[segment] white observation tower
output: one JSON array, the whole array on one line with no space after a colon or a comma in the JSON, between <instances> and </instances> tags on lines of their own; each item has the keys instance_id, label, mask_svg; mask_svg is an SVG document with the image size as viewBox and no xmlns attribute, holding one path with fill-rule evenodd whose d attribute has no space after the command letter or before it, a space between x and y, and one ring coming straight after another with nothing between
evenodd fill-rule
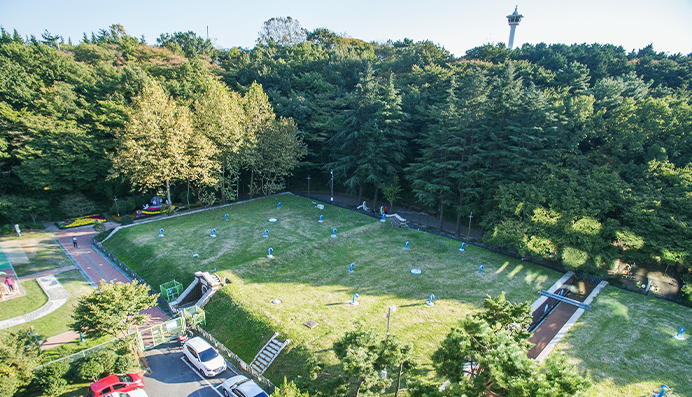
<instances>
[{"instance_id":1,"label":"white observation tower","mask_svg":"<svg viewBox=\"0 0 692 397\"><path fill-rule=\"evenodd\" d=\"M513 14L507 16L508 21L510 28L510 32L508 44L508 49L512 49L514 40L515 30L518 25L523 17L523 15L518 14L517 7L516 5Z\"/></svg>"}]
</instances>

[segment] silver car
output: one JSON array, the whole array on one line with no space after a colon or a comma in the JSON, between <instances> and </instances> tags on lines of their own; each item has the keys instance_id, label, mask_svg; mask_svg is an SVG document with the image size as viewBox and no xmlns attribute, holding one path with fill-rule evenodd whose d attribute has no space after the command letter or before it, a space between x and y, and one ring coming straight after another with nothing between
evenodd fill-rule
<instances>
[{"instance_id":1,"label":"silver car","mask_svg":"<svg viewBox=\"0 0 692 397\"><path fill-rule=\"evenodd\" d=\"M226 363L223 357L206 341L199 337L194 337L186 342L183 347L183 353L190 363L193 365L203 373L205 377L213 377L226 370Z\"/></svg>"},{"instance_id":2,"label":"silver car","mask_svg":"<svg viewBox=\"0 0 692 397\"><path fill-rule=\"evenodd\" d=\"M268 397L268 394L263 390L253 381L242 375L238 375L226 380L221 386L223 393L226 397Z\"/></svg>"}]
</instances>

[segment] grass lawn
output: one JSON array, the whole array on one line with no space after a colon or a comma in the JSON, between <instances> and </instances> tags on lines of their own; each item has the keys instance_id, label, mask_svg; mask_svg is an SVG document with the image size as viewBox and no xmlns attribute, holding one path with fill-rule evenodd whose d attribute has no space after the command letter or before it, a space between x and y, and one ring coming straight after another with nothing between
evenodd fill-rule
<instances>
[{"instance_id":1,"label":"grass lawn","mask_svg":"<svg viewBox=\"0 0 692 397\"><path fill-rule=\"evenodd\" d=\"M304 368L307 356L313 356L326 365L326 372L338 372L337 361L331 350L332 343L359 324L385 334L387 306L394 305L398 308L391 318L391 332L405 341L412 342L420 365L419 376L431 376L430 356L449 331L464 314L478 309L487 295L496 296L505 291L508 299L515 301L534 301L538 290L548 288L562 275L551 270L472 246L459 253L460 242L408 228L396 228L359 213L327 205L321 212L307 199L286 194L123 229L103 244L155 287L175 279L186 286L192 281L194 271L216 271L231 282L221 289L207 306L207 329L248 363L275 331L292 340L266 373L275 383L305 375ZM593 395L605 396L645 395L663 383L674 385L678 394L690 396L690 345L683 343L683 350L676 348L671 337L680 326L689 327L692 311L679 305L622 291L608 287L594 303L594 310L588 312L572 334L559 346L574 362L590 372L596 381ZM354 293L359 293L359 306L348 305ZM431 293L435 295L434 307L423 305ZM313 319L320 324L312 330L302 324ZM413 268L422 269L422 275L416 277L409 272ZM268 247L273 247L274 260L266 258ZM350 262L355 262L355 274L347 274ZM157 238L159 228L165 228L165 237ZM337 238L330 238L332 228L337 228ZM218 238L209 237L211 229L216 229ZM410 241L410 251L402 250L406 241ZM266 222L269 217L277 217L278 223ZM269 229L269 238L261 238L265 229ZM270 302L278 297L283 303L276 305ZM324 214L324 223L317 223L320 214Z\"/></svg>"},{"instance_id":2,"label":"grass lawn","mask_svg":"<svg viewBox=\"0 0 692 397\"><path fill-rule=\"evenodd\" d=\"M15 240L20 242L25 253L29 259L29 262L13 265L16 272L19 277L26 275L48 270L72 265L72 263L55 240L50 232L31 232L25 233L20 237L15 236L2 238L5 240Z\"/></svg>"},{"instance_id":3,"label":"grass lawn","mask_svg":"<svg viewBox=\"0 0 692 397\"><path fill-rule=\"evenodd\" d=\"M93 291L93 287L86 281L80 272L75 270L61 273L56 275L56 277L67 291L69 295L67 302L55 311L45 316L25 324L18 325L4 330L0 330L0 332L21 332L26 330L31 325L38 329L41 337L50 337L60 334L69 330L69 325L72 320L71 315L79 297ZM12 301L0 303L0 310L3 310L3 304L12 302ZM42 294L40 287L37 287ZM32 311L28 309L26 312Z\"/></svg>"},{"instance_id":4,"label":"grass lawn","mask_svg":"<svg viewBox=\"0 0 692 397\"><path fill-rule=\"evenodd\" d=\"M396 228L354 211L328 206L322 211L316 210L309 200L289 195L282 195L200 213L123 229L103 244L153 286L175 279L186 285L192 280L194 271L210 271L215 267L221 276L231 280L206 307L209 330L248 363L275 331L292 340L288 353L282 353L266 375L278 382L286 375L290 378L303 374L304 351L310 351L329 366L336 363L330 349L334 341L359 323L385 333L387 307L394 304L398 309L391 319L391 332L403 339L415 343L416 353L423 368L429 369L429 357L449 330L462 315L479 307L488 294L495 296L506 290L508 299L519 301L535 300L538 296L536 291L546 289L560 277L560 273L474 247L459 253L460 242L407 228ZM321 325L311 330L302 325L310 319ZM348 304L354 293L360 294L358 307ZM431 293L436 296L434 308L424 305ZM275 259L266 259L268 247L273 247ZM424 273L416 277L409 272L413 268L420 268ZM354 274L347 274L350 262L356 263ZM156 237L161 226L165 229L165 238ZM217 239L208 237L212 228L217 230ZM279 306L269 302L276 298L283 300ZM410 251L402 250L406 241L410 241ZM278 223L266 222L269 217L277 217ZM333 228L337 228L337 238L330 238ZM262 238L264 229L269 229L269 238ZM324 214L324 223L317 223L320 214ZM481 263L485 266L482 274L477 273ZM229 214L229 222L223 221L225 212ZM275 207L280 200L283 204L280 210Z\"/></svg>"},{"instance_id":5,"label":"grass lawn","mask_svg":"<svg viewBox=\"0 0 692 397\"><path fill-rule=\"evenodd\" d=\"M692 396L692 374L691 370L692 344L689 339L690 335L686 332L687 341L677 341L671 337L677 334L681 326L690 329L692 325L692 309L674 303L621 290L614 287L606 287L593 303L593 310L585 312L580 321L559 345L556 350L564 353L581 368L590 372L595 382L592 394L602 396L646 396L659 389L662 384L669 385L678 396Z\"/></svg>"},{"instance_id":6,"label":"grass lawn","mask_svg":"<svg viewBox=\"0 0 692 397\"><path fill-rule=\"evenodd\" d=\"M16 317L33 311L43 306L48 300L48 298L40 287L36 280L30 280L22 282L22 287L27 295L1 302L0 303L0 321Z\"/></svg>"}]
</instances>

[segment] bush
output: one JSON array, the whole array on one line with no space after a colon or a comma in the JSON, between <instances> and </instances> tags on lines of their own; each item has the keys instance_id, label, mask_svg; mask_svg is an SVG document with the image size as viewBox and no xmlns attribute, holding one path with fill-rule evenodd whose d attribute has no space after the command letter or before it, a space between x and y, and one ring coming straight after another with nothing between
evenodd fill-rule
<instances>
[{"instance_id":1,"label":"bush","mask_svg":"<svg viewBox=\"0 0 692 397\"><path fill-rule=\"evenodd\" d=\"M118 356L114 364L114 373L125 373L129 372L134 365L134 361L131 353L127 354Z\"/></svg>"},{"instance_id":2,"label":"bush","mask_svg":"<svg viewBox=\"0 0 692 397\"><path fill-rule=\"evenodd\" d=\"M94 230L99 233L105 230L105 228L106 228L104 223L95 223L93 227Z\"/></svg>"},{"instance_id":3,"label":"bush","mask_svg":"<svg viewBox=\"0 0 692 397\"><path fill-rule=\"evenodd\" d=\"M121 222L122 225L126 225L133 224L134 222L133 218L128 214L127 214L123 216Z\"/></svg>"},{"instance_id":4,"label":"bush","mask_svg":"<svg viewBox=\"0 0 692 397\"><path fill-rule=\"evenodd\" d=\"M67 385L67 381L63 378L70 368L70 365L64 360L43 368L37 372L36 377L40 386L46 395L51 396L55 396L60 395Z\"/></svg>"},{"instance_id":5,"label":"bush","mask_svg":"<svg viewBox=\"0 0 692 397\"><path fill-rule=\"evenodd\" d=\"M185 190L178 195L178 201L183 204L181 205L187 206L188 204L188 192ZM195 195L191 192L190 191L189 198L189 204L192 205L196 203L197 199Z\"/></svg>"},{"instance_id":6,"label":"bush","mask_svg":"<svg viewBox=\"0 0 692 397\"><path fill-rule=\"evenodd\" d=\"M75 193L64 196L59 205L60 210L66 215L70 217L79 217L88 215L96 210L95 204L81 193Z\"/></svg>"},{"instance_id":7,"label":"bush","mask_svg":"<svg viewBox=\"0 0 692 397\"><path fill-rule=\"evenodd\" d=\"M89 360L95 360L101 365L103 369L103 373L111 374L114 373L115 364L118 357L115 351L108 349L107 350L103 350L91 356Z\"/></svg>"},{"instance_id":8,"label":"bush","mask_svg":"<svg viewBox=\"0 0 692 397\"><path fill-rule=\"evenodd\" d=\"M103 366L96 360L90 358L81 364L77 372L77 376L82 379L86 380L97 381L101 374L105 372Z\"/></svg>"},{"instance_id":9,"label":"bush","mask_svg":"<svg viewBox=\"0 0 692 397\"><path fill-rule=\"evenodd\" d=\"M110 229L101 231L96 235L94 237L95 240L99 242L102 242L114 229L112 228Z\"/></svg>"}]
</instances>

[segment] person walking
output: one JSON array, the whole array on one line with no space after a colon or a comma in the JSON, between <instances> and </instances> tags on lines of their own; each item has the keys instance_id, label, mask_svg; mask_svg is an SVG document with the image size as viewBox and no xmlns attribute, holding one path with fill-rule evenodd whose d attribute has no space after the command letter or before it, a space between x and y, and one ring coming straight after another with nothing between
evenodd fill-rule
<instances>
[{"instance_id":1,"label":"person walking","mask_svg":"<svg viewBox=\"0 0 692 397\"><path fill-rule=\"evenodd\" d=\"M78 248L78 245L76 237L74 237L72 238L73 242L73 247Z\"/></svg>"}]
</instances>

